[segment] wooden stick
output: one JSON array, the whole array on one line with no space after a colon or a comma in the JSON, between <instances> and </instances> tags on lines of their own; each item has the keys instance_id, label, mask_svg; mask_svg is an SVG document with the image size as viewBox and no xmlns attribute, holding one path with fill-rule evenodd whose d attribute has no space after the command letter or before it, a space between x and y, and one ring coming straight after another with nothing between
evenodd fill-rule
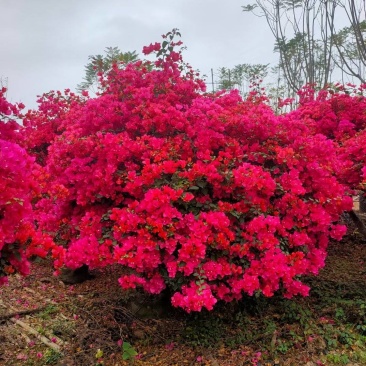
<instances>
[{"instance_id":1,"label":"wooden stick","mask_svg":"<svg viewBox=\"0 0 366 366\"><path fill-rule=\"evenodd\" d=\"M36 330L25 323L21 321L14 318L9 318L11 319L9 320L18 325L27 331L32 334L46 345L51 348L55 351L59 353L61 353L61 351L60 346L52 342L47 338L42 335Z\"/></svg>"},{"instance_id":2,"label":"wooden stick","mask_svg":"<svg viewBox=\"0 0 366 366\"><path fill-rule=\"evenodd\" d=\"M16 311L12 313L3 315L0 316L0 321L5 320L10 318L14 318L18 316L24 315L28 315L34 313L36 313L44 310L47 307L42 307L34 309L20 311Z\"/></svg>"},{"instance_id":3,"label":"wooden stick","mask_svg":"<svg viewBox=\"0 0 366 366\"><path fill-rule=\"evenodd\" d=\"M49 339L42 335L36 330L30 326L23 322L13 317L8 320L18 325L27 331L32 334L38 339L46 345L51 348L55 351L59 353L61 353L61 349L59 345L52 342ZM0 303L4 305L9 309L13 311L16 315L20 313L20 311L18 311L10 305L8 304L5 305L0 299Z\"/></svg>"}]
</instances>

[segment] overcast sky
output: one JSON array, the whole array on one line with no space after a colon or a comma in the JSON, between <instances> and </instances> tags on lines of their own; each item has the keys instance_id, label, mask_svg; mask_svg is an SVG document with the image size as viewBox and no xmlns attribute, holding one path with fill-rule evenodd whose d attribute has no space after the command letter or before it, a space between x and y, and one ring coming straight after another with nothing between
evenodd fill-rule
<instances>
[{"instance_id":1,"label":"overcast sky","mask_svg":"<svg viewBox=\"0 0 366 366\"><path fill-rule=\"evenodd\" d=\"M188 49L185 53L186 60L195 68L205 74L222 66L230 67L242 63L261 63L276 62L277 56L273 54L273 39L264 20L247 13L243 13L241 8L247 1L241 0L128 0L0 0L0 78L8 80L8 99L13 102L22 101L28 107L35 107L36 96L50 90L74 89L82 80L89 55L102 54L107 46L117 46L123 51L136 51L140 54L143 46L161 40L161 35L175 28L179 28L182 34L182 39Z\"/></svg>"}]
</instances>

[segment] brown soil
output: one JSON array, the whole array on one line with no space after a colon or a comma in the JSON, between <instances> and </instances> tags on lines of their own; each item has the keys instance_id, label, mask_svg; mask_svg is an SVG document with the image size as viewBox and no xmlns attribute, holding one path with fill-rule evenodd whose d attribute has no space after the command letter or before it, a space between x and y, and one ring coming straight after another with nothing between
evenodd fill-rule
<instances>
[{"instance_id":1,"label":"brown soil","mask_svg":"<svg viewBox=\"0 0 366 366\"><path fill-rule=\"evenodd\" d=\"M117 281L122 272L121 267L113 267L103 270L94 271L95 278L80 284L66 285L53 275L50 263L46 261L34 262L32 275L26 278L14 276L8 285L0 289L0 365L57 365L62 366L175 365L210 365L215 366L252 365L257 352L263 353L257 365L299 365L314 366L337 364L337 357L343 357L339 364L366 365L366 351L361 343L365 341L366 337L357 331L362 324L366 325L366 245L360 243L356 234L339 243L330 245L329 255L325 269L317 277L306 279L312 286L311 296L305 299L283 300L279 296L271 299L245 299L239 304L231 304L219 307L212 314L188 315L171 308L165 299L148 296L140 293L123 293ZM128 346L123 354L121 342L128 342L138 354L124 361L123 355L128 358ZM342 337L350 337L348 341L342 342Z\"/></svg>"}]
</instances>

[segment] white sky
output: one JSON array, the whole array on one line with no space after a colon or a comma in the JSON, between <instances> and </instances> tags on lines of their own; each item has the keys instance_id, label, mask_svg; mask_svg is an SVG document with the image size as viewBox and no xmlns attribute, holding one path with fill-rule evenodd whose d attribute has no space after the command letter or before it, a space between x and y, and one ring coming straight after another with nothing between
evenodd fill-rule
<instances>
[{"instance_id":1,"label":"white sky","mask_svg":"<svg viewBox=\"0 0 366 366\"><path fill-rule=\"evenodd\" d=\"M103 54L104 49L109 46L117 46L123 51L136 51L141 54L142 46L161 41L161 35L175 28L179 28L184 44L188 47L184 58L195 68L208 75L211 69L217 70L221 66L230 67L243 63L276 63L277 55L273 53L273 39L264 19L242 11L241 6L249 2L242 0L106 0L0 0L0 77L8 79L8 99L12 102L23 101L28 109L36 107L36 96L51 90L75 89L77 84L81 82L84 75L84 67L88 61L88 55Z\"/></svg>"}]
</instances>

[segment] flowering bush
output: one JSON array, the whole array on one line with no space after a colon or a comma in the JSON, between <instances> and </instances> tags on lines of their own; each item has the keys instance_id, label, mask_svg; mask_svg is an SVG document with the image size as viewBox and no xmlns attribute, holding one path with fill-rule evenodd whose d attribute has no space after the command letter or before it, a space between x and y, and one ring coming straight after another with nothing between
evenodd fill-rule
<instances>
[{"instance_id":1,"label":"flowering bush","mask_svg":"<svg viewBox=\"0 0 366 366\"><path fill-rule=\"evenodd\" d=\"M88 95L87 92L83 92L83 96L79 96L66 89L64 93L52 91L44 94L38 98L38 108L35 110L28 110L22 117L22 122L23 128L19 131L22 137L21 144L27 150L29 154L35 157L38 164L44 166L47 158L48 148L52 143L57 135L62 134L63 130L61 123L65 115L69 113L75 106L83 103Z\"/></svg>"},{"instance_id":2,"label":"flowering bush","mask_svg":"<svg viewBox=\"0 0 366 366\"><path fill-rule=\"evenodd\" d=\"M344 86L336 84L331 88L323 90L316 96L314 90L309 86L305 87L300 93L300 104L299 108L291 113L288 117L304 122L309 130L309 134L322 134L336 143L338 158L338 166L335 172L342 183L346 184L352 190L357 189L362 190L366 190L362 184L363 169L365 169L366 163L366 100L365 96L366 84L361 85L357 88L353 85L349 84Z\"/></svg>"},{"instance_id":3,"label":"flowering bush","mask_svg":"<svg viewBox=\"0 0 366 366\"><path fill-rule=\"evenodd\" d=\"M340 240L346 229L338 224L341 213L353 207L349 189L337 179L341 164L338 144L308 122L304 111L278 117L263 101L262 96L243 101L237 92L205 94L204 84L190 67L182 61L180 42L174 42L177 31L165 35L164 41L144 48L144 53L156 52L157 61L137 61L121 69L116 65L108 75L101 77L102 91L98 97L70 105L66 113L57 116L58 134L53 135L45 162L45 184L42 198L36 203L37 219L40 228L54 236L59 244L51 250L57 267L77 268L84 264L97 269L117 262L128 270L119 280L122 289L142 287L145 291L156 294L167 288L171 289L173 305L189 311L200 311L203 307L211 310L218 300L229 301L241 298L243 294L261 293L271 297L275 291L282 291L284 296L307 295L309 288L299 280L301 275L316 274L324 265L329 238Z\"/></svg>"},{"instance_id":4,"label":"flowering bush","mask_svg":"<svg viewBox=\"0 0 366 366\"><path fill-rule=\"evenodd\" d=\"M39 189L37 179L39 172L32 158L14 141L23 141L19 131L21 127L15 120L18 116L22 105L11 105L5 98L6 89L1 89L0 94L0 207L0 285L6 282L8 275L17 271L23 274L28 274L29 268L28 255L45 255L52 242L49 238L45 238L35 230L33 218L32 199Z\"/></svg>"},{"instance_id":5,"label":"flowering bush","mask_svg":"<svg viewBox=\"0 0 366 366\"><path fill-rule=\"evenodd\" d=\"M6 275L16 270L27 274L29 264L26 258L32 255L44 256L51 250L57 269L66 266L74 269L86 264L92 268L104 267L116 263L126 267L126 274L118 280L123 289L141 287L149 293L158 294L166 288L172 291L172 304L188 311L199 311L203 308L212 309L216 302L240 299L244 293L271 296L279 290L287 297L308 294L309 288L300 281L300 275L316 274L324 265L329 238L341 240L346 228L338 223L341 213L352 208L351 195L356 188L363 188L366 180L365 155L365 101L362 89L354 95L343 91L322 91L316 98L311 88L303 89L299 109L277 117L268 105L262 91L251 93L244 102L237 92L206 94L204 83L190 66L183 62L179 43L173 40L179 33L175 30L164 36L163 42L144 47L144 54L157 53L156 61L138 61L121 68L117 65L106 75L101 75L101 93L95 98L79 97L69 91L44 94L37 109L20 116L21 105L15 106L6 101L3 89L0 95L1 128L0 133L0 281L4 282ZM10 118L23 118L23 127ZM54 244L48 235L52 235L58 244Z\"/></svg>"},{"instance_id":6,"label":"flowering bush","mask_svg":"<svg viewBox=\"0 0 366 366\"><path fill-rule=\"evenodd\" d=\"M3 87L0 90L0 139L3 140L13 142L19 142L20 136L19 132L20 126L15 119L20 118L20 112L25 106L21 103L15 105L8 102L6 98L6 93L7 89Z\"/></svg>"}]
</instances>

